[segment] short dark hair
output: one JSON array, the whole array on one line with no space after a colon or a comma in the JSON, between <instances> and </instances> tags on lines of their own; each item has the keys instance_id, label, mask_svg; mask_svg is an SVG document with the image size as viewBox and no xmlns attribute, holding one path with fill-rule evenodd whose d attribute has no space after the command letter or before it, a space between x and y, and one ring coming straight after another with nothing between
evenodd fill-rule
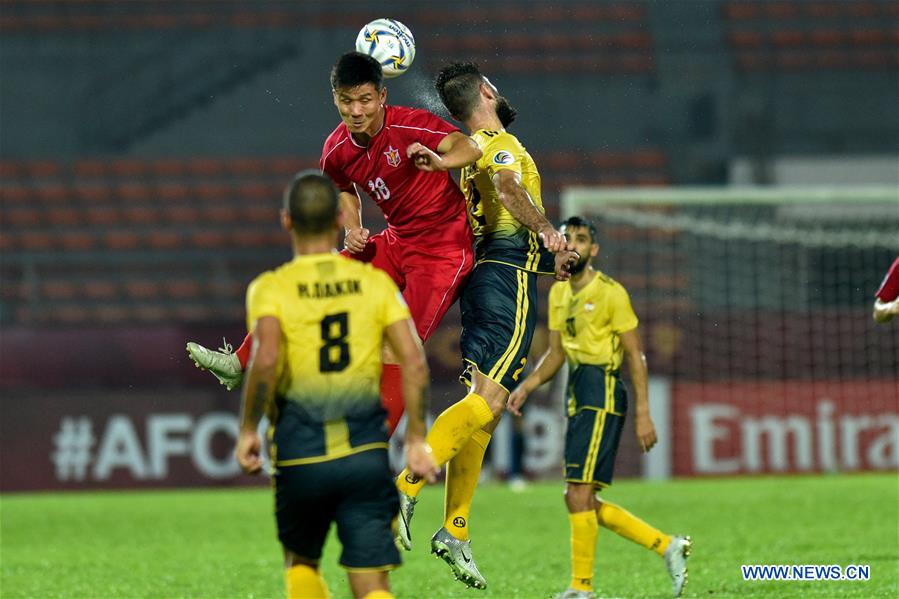
<instances>
[{"instance_id":1,"label":"short dark hair","mask_svg":"<svg viewBox=\"0 0 899 599\"><path fill-rule=\"evenodd\" d=\"M471 62L455 62L447 65L441 69L435 80L435 86L444 105L453 117L459 120L464 120L471 116L478 104L479 98L480 86L484 79L477 65Z\"/></svg>"},{"instance_id":2,"label":"short dark hair","mask_svg":"<svg viewBox=\"0 0 899 599\"><path fill-rule=\"evenodd\" d=\"M598 243L596 227L590 220L579 216L571 216L560 224L560 229L570 227L586 228L589 232L592 243Z\"/></svg>"},{"instance_id":3,"label":"short dark hair","mask_svg":"<svg viewBox=\"0 0 899 599\"><path fill-rule=\"evenodd\" d=\"M332 90L352 88L369 83L373 84L376 89L381 90L383 79L383 72L380 63L369 55L358 52L348 52L341 56L332 68L330 78Z\"/></svg>"},{"instance_id":4,"label":"short dark hair","mask_svg":"<svg viewBox=\"0 0 899 599\"><path fill-rule=\"evenodd\" d=\"M338 192L330 178L313 169L308 169L298 173L284 192L284 209L288 211L292 221L292 227L295 232L301 234L310 234L325 233L335 225L339 211Z\"/></svg>"}]
</instances>

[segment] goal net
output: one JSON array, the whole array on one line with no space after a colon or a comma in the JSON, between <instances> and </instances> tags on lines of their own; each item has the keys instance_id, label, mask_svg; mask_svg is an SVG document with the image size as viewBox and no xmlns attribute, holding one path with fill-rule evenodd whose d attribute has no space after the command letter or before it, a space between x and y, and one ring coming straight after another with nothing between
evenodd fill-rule
<instances>
[{"instance_id":1,"label":"goal net","mask_svg":"<svg viewBox=\"0 0 899 599\"><path fill-rule=\"evenodd\" d=\"M899 191L894 187L832 188L702 188L652 189L570 188L563 193L561 217L580 215L591 219L597 227L600 250L595 266L624 285L641 320L640 331L652 375L666 382L663 403L668 437L664 470L676 475L806 471L893 470L899 465L899 321L878 325L872 319L873 295L893 260L899 255Z\"/></svg>"}]
</instances>

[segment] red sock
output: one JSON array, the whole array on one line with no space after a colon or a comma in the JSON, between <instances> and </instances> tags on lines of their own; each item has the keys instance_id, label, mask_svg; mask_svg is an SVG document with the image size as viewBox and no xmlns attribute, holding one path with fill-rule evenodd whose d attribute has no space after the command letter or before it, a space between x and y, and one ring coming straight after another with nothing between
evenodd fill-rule
<instances>
[{"instance_id":1,"label":"red sock","mask_svg":"<svg viewBox=\"0 0 899 599\"><path fill-rule=\"evenodd\" d=\"M387 410L388 428L389 435L392 435L397 427L405 408L405 403L402 390L402 379L400 366L396 364L383 364L380 391L382 399L382 405Z\"/></svg>"},{"instance_id":2,"label":"red sock","mask_svg":"<svg viewBox=\"0 0 899 599\"><path fill-rule=\"evenodd\" d=\"M250 357L253 340L252 333L248 333L241 344L234 353L237 357L243 370L245 371Z\"/></svg>"}]
</instances>

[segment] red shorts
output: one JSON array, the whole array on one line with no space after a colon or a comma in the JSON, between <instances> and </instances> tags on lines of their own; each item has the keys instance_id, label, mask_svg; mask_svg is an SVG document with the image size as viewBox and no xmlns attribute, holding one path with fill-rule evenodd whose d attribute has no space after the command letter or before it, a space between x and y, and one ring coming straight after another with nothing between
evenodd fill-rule
<instances>
[{"instance_id":1,"label":"red shorts","mask_svg":"<svg viewBox=\"0 0 899 599\"><path fill-rule=\"evenodd\" d=\"M354 259L369 263L389 274L401 291L409 309L420 339L425 342L436 329L443 317L458 297L473 267L473 254L470 242L464 241L436 245L422 244L417 240L413 242L399 237L392 230L388 229L370 237L365 248L361 253L353 254L344 249L341 253Z\"/></svg>"}]
</instances>

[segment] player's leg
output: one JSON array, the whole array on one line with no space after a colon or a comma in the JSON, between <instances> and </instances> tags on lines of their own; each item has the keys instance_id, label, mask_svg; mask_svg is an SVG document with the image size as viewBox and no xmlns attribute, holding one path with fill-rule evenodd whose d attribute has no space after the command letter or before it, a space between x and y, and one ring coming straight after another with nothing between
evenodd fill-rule
<instances>
[{"instance_id":1,"label":"player's leg","mask_svg":"<svg viewBox=\"0 0 899 599\"><path fill-rule=\"evenodd\" d=\"M327 533L334 516L334 509L330 495L330 484L321 475L321 464L279 468L274 480L276 519L279 539L284 550L285 562L285 579L288 599L297 598L328 599L330 595L318 567Z\"/></svg>"},{"instance_id":2,"label":"player's leg","mask_svg":"<svg viewBox=\"0 0 899 599\"><path fill-rule=\"evenodd\" d=\"M320 573L318 560L308 560L284 548L286 595L288 599L300 598L319 599L329 599L330 595Z\"/></svg>"},{"instance_id":3,"label":"player's leg","mask_svg":"<svg viewBox=\"0 0 899 599\"><path fill-rule=\"evenodd\" d=\"M369 263L388 274L405 296L407 283L401 269L401 243L389 229L370 237L364 251L354 255L345 250L340 253L357 260ZM402 376L398 361L386 343L382 349L382 371L380 385L380 392L383 406L387 412L388 434L393 434L404 412L405 406L402 389ZM414 322L415 313L409 307Z\"/></svg>"},{"instance_id":4,"label":"player's leg","mask_svg":"<svg viewBox=\"0 0 899 599\"><path fill-rule=\"evenodd\" d=\"M402 274L390 274L395 281L402 280L403 297L408 306L420 340L425 343L438 327L446 313L456 300L472 269L472 254L470 245L457 247L445 246L436 249L394 240L382 253L385 257L376 259L387 264L373 263L389 272L402 270ZM402 382L400 370L396 359L386 345L383 355L383 367L381 389L384 406L388 413L388 422L391 435L399 422L405 407L402 391Z\"/></svg>"},{"instance_id":5,"label":"player's leg","mask_svg":"<svg viewBox=\"0 0 899 599\"><path fill-rule=\"evenodd\" d=\"M252 347L252 333L248 333L237 351L232 352L232 346L223 339L223 346L216 351L207 348L195 342L188 342L186 348L190 358L198 368L209 371L229 390L233 390L241 385L243 378L243 373L249 360Z\"/></svg>"},{"instance_id":6,"label":"player's leg","mask_svg":"<svg viewBox=\"0 0 899 599\"><path fill-rule=\"evenodd\" d=\"M533 307L536 293L533 274L495 263L484 263L475 270L462 294L463 331L461 341L463 356L469 363L468 380L471 385L469 393L438 416L427 435L437 465L442 465L459 453L474 433L502 414L509 390L502 382L514 383L523 368L524 359L532 337L536 316ZM425 482L404 469L396 483L401 492L411 498L416 498Z\"/></svg>"},{"instance_id":7,"label":"player's leg","mask_svg":"<svg viewBox=\"0 0 899 599\"><path fill-rule=\"evenodd\" d=\"M582 367L572 372L569 379L568 418L564 450L566 483L565 503L568 511L570 528L571 576L569 587L556 597L568 599L593 597L593 578L598 527L594 494L596 461L598 447L604 431L604 412L599 409L601 392L591 388L591 384L596 384L589 372Z\"/></svg>"},{"instance_id":8,"label":"player's leg","mask_svg":"<svg viewBox=\"0 0 899 599\"><path fill-rule=\"evenodd\" d=\"M333 462L343 477L341 496L337 504L335 518L337 525L337 533L342 545L340 563L347 571L349 582L353 595L357 599L386 599L394 596L389 591L388 572L399 565L400 557L393 540L393 525L398 509L398 501L386 450L379 449L362 452Z\"/></svg>"}]
</instances>

